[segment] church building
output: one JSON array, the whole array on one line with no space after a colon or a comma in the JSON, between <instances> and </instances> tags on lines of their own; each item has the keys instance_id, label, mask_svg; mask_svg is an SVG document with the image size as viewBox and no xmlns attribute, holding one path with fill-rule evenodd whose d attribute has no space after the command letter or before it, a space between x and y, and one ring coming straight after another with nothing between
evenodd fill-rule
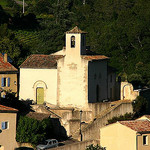
<instances>
[{"instance_id":1,"label":"church building","mask_svg":"<svg viewBox=\"0 0 150 150\"><path fill-rule=\"evenodd\" d=\"M109 72L108 62L109 58L103 55L99 55L89 50L86 44L86 32L82 31L76 26L71 30L66 32L66 46L62 50L57 52L50 55L45 55L35 54L30 56L21 64L20 69L20 84L19 99L27 100L33 100L35 103L40 104L47 103L61 107L65 107L88 108L88 103L94 103L103 101L109 99L115 98L115 88L116 80L115 73Z\"/></svg>"}]
</instances>

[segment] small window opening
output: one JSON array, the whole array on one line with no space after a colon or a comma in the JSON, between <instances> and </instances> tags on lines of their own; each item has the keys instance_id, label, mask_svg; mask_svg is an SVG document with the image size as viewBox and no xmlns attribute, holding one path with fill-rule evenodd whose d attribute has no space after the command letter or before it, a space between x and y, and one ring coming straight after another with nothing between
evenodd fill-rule
<instances>
[{"instance_id":1,"label":"small window opening","mask_svg":"<svg viewBox=\"0 0 150 150\"><path fill-rule=\"evenodd\" d=\"M74 48L75 46L75 36L71 36L71 48Z\"/></svg>"},{"instance_id":2,"label":"small window opening","mask_svg":"<svg viewBox=\"0 0 150 150\"><path fill-rule=\"evenodd\" d=\"M8 129L8 122L2 122L1 125L2 130Z\"/></svg>"},{"instance_id":3,"label":"small window opening","mask_svg":"<svg viewBox=\"0 0 150 150\"><path fill-rule=\"evenodd\" d=\"M146 135L147 136L143 136L143 145L148 145L148 136Z\"/></svg>"},{"instance_id":4,"label":"small window opening","mask_svg":"<svg viewBox=\"0 0 150 150\"><path fill-rule=\"evenodd\" d=\"M98 103L99 99L100 93L99 94L100 90L99 85L97 85L96 88L96 99Z\"/></svg>"}]
</instances>

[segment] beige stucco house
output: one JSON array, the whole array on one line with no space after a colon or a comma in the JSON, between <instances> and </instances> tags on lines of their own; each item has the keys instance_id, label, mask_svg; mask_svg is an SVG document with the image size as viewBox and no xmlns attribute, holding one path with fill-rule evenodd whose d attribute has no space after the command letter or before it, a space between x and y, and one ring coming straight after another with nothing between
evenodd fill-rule
<instances>
[{"instance_id":1,"label":"beige stucco house","mask_svg":"<svg viewBox=\"0 0 150 150\"><path fill-rule=\"evenodd\" d=\"M82 31L77 27L76 27L71 30L66 32L66 46L62 50L50 55L31 55L24 61L20 67L20 83L19 98L24 100L28 99L33 100L38 104L42 104L45 102L62 107L70 107L87 108L89 103L93 103L102 101L114 97L111 95L114 95L113 90L115 83L115 76L112 76L111 70L108 74L108 57L101 55L96 54L88 49L86 45L86 32ZM109 85L108 82L112 82Z\"/></svg>"},{"instance_id":2,"label":"beige stucco house","mask_svg":"<svg viewBox=\"0 0 150 150\"><path fill-rule=\"evenodd\" d=\"M0 150L13 150L17 147L16 138L15 140L16 136L16 122L17 110L12 108L1 105L0 106Z\"/></svg>"},{"instance_id":3,"label":"beige stucco house","mask_svg":"<svg viewBox=\"0 0 150 150\"><path fill-rule=\"evenodd\" d=\"M6 53L4 55L0 54L0 87L1 85L0 90L2 92L1 95L1 97L5 97L6 93L5 91L13 92L16 93L16 97L18 93L17 94L18 90L17 79L18 70L8 61L8 57Z\"/></svg>"},{"instance_id":4,"label":"beige stucco house","mask_svg":"<svg viewBox=\"0 0 150 150\"><path fill-rule=\"evenodd\" d=\"M106 147L106 150L121 150L119 149L126 150L149 150L150 148L150 121L146 120L133 120L131 121L120 121L116 123L112 124L111 124L100 129L100 144L102 147Z\"/></svg>"}]
</instances>

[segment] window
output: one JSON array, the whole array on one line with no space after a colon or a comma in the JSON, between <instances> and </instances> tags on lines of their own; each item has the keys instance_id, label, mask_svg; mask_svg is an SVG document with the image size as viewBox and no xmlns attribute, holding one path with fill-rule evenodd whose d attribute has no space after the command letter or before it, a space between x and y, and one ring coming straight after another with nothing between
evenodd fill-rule
<instances>
[{"instance_id":1,"label":"window","mask_svg":"<svg viewBox=\"0 0 150 150\"><path fill-rule=\"evenodd\" d=\"M99 101L100 91L99 85L97 85L96 88L96 97L97 103Z\"/></svg>"},{"instance_id":2,"label":"window","mask_svg":"<svg viewBox=\"0 0 150 150\"><path fill-rule=\"evenodd\" d=\"M71 48L74 48L75 46L75 36L71 36Z\"/></svg>"},{"instance_id":3,"label":"window","mask_svg":"<svg viewBox=\"0 0 150 150\"><path fill-rule=\"evenodd\" d=\"M8 122L2 122L1 125L1 129L3 130L8 129Z\"/></svg>"},{"instance_id":4,"label":"window","mask_svg":"<svg viewBox=\"0 0 150 150\"><path fill-rule=\"evenodd\" d=\"M143 137L143 145L148 145L148 137L149 136L145 135Z\"/></svg>"},{"instance_id":5,"label":"window","mask_svg":"<svg viewBox=\"0 0 150 150\"><path fill-rule=\"evenodd\" d=\"M10 87L10 78L2 78L1 81L1 85L2 87L6 87L6 86Z\"/></svg>"}]
</instances>

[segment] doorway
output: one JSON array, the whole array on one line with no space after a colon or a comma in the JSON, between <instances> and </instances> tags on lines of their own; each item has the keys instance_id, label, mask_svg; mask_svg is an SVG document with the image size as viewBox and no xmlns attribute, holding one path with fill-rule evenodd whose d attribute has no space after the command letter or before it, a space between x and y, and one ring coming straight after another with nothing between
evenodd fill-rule
<instances>
[{"instance_id":1,"label":"doorway","mask_svg":"<svg viewBox=\"0 0 150 150\"><path fill-rule=\"evenodd\" d=\"M36 96L37 104L43 104L44 102L44 88L40 87L39 86L36 90Z\"/></svg>"}]
</instances>

